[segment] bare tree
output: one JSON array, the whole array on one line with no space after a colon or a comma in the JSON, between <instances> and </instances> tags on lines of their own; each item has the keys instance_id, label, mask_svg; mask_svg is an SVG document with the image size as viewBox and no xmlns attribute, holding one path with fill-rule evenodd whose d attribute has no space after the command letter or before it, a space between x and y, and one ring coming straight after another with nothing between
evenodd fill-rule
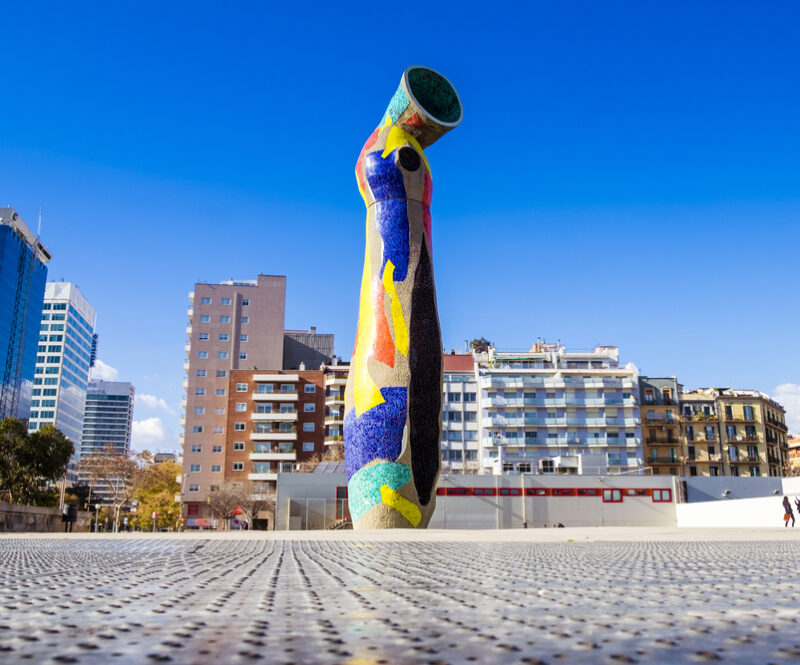
<instances>
[{"instance_id":1,"label":"bare tree","mask_svg":"<svg viewBox=\"0 0 800 665\"><path fill-rule=\"evenodd\" d=\"M274 519L275 499L274 493L266 491L265 487L255 482L250 481L240 484L239 491L239 496L240 500L238 504L242 511L244 518L252 528L253 522L261 512L265 511L269 512L272 516L271 520Z\"/></svg>"},{"instance_id":2,"label":"bare tree","mask_svg":"<svg viewBox=\"0 0 800 665\"><path fill-rule=\"evenodd\" d=\"M244 483L224 482L219 485L208 494L208 503L214 514L219 516L221 520L223 530L228 529L228 520L236 507L240 505L243 493L241 487Z\"/></svg>"},{"instance_id":3,"label":"bare tree","mask_svg":"<svg viewBox=\"0 0 800 665\"><path fill-rule=\"evenodd\" d=\"M152 464L152 455L147 451L136 453L120 451L110 444L102 452L94 453L78 461L78 469L86 474L91 482L96 486L108 488L114 513L114 532L118 531L119 527L120 512L122 508L130 503L144 478L148 467Z\"/></svg>"}]
</instances>

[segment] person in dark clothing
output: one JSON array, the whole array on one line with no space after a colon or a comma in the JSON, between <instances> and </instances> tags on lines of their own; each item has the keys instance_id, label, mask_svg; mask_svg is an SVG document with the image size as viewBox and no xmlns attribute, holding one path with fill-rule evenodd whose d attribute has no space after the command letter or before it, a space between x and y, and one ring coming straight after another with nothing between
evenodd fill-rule
<instances>
[{"instance_id":1,"label":"person in dark clothing","mask_svg":"<svg viewBox=\"0 0 800 665\"><path fill-rule=\"evenodd\" d=\"M67 508L67 523L65 529L68 527L68 531L72 533L74 525L77 520L77 516L78 510L76 505L69 505Z\"/></svg>"},{"instance_id":2,"label":"person in dark clothing","mask_svg":"<svg viewBox=\"0 0 800 665\"><path fill-rule=\"evenodd\" d=\"M788 527L789 521L791 520L793 528L795 525L795 519L790 500L788 496L784 496L783 500L784 516L785 527Z\"/></svg>"}]
</instances>

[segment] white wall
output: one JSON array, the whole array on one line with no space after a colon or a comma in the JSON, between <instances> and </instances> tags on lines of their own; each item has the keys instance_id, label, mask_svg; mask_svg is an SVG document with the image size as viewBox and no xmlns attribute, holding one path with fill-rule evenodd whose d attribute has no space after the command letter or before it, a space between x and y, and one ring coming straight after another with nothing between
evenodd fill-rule
<instances>
[{"instance_id":1,"label":"white wall","mask_svg":"<svg viewBox=\"0 0 800 665\"><path fill-rule=\"evenodd\" d=\"M783 527L783 495L765 497L676 504L677 527ZM796 528L800 528L800 519L794 501L800 494L789 494L797 523Z\"/></svg>"}]
</instances>

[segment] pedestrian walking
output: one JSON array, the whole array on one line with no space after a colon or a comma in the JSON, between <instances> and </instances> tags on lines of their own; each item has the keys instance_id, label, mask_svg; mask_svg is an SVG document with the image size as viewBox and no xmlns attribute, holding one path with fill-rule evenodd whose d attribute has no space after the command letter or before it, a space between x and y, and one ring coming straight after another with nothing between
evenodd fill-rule
<instances>
[{"instance_id":1,"label":"pedestrian walking","mask_svg":"<svg viewBox=\"0 0 800 665\"><path fill-rule=\"evenodd\" d=\"M795 519L790 500L788 496L784 496L783 500L784 516L785 527L788 527L789 521L791 520L793 528L795 525Z\"/></svg>"}]
</instances>

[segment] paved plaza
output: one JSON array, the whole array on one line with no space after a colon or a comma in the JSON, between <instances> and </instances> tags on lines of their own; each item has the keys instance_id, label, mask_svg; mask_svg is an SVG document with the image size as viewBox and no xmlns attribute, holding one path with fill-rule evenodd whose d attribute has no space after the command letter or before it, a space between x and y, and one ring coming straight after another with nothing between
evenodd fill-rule
<instances>
[{"instance_id":1,"label":"paved plaza","mask_svg":"<svg viewBox=\"0 0 800 665\"><path fill-rule=\"evenodd\" d=\"M798 663L800 657L800 530L766 529L760 531L652 529L555 529L488 532L397 532L376 534L345 532L118 535L25 535L0 537L0 662L7 663L346 663L357 665L400 663Z\"/></svg>"}]
</instances>

